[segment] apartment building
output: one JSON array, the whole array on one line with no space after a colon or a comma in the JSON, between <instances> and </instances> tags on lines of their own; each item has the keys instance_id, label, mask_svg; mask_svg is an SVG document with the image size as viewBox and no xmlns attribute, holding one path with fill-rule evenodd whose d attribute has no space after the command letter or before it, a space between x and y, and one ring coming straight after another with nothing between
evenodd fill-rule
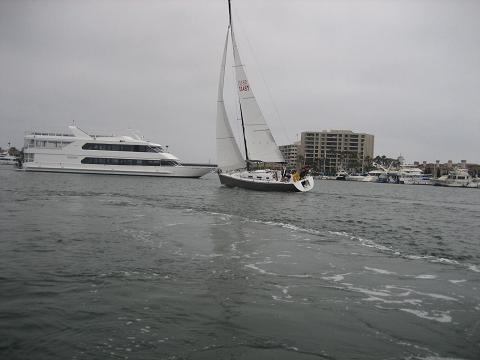
<instances>
[{"instance_id":1,"label":"apartment building","mask_svg":"<svg viewBox=\"0 0 480 360\"><path fill-rule=\"evenodd\" d=\"M297 143L287 145L283 145L279 146L279 149L283 156L285 160L288 169L293 169L297 167L298 157L300 146L300 142L295 142Z\"/></svg>"},{"instance_id":2,"label":"apartment building","mask_svg":"<svg viewBox=\"0 0 480 360\"><path fill-rule=\"evenodd\" d=\"M359 171L366 160L373 158L374 150L374 135L363 133L355 133L349 130L325 130L320 132L308 131L310 132L302 132L300 144L297 156L301 159L303 163L313 166L319 171L325 174L334 174L341 169L352 172Z\"/></svg>"}]
</instances>

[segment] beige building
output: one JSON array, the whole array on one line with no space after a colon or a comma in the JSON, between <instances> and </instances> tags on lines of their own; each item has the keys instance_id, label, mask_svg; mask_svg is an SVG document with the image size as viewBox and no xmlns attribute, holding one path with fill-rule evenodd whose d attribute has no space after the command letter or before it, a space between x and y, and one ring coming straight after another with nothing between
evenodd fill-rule
<instances>
[{"instance_id":1,"label":"beige building","mask_svg":"<svg viewBox=\"0 0 480 360\"><path fill-rule=\"evenodd\" d=\"M302 162L315 168L320 172L326 174L334 174L341 169L351 172L361 171L365 162L373 158L374 150L374 136L369 134L361 133L355 133L349 130L326 130L319 132L302 132L300 146L298 150L298 157L302 159Z\"/></svg>"},{"instance_id":2,"label":"beige building","mask_svg":"<svg viewBox=\"0 0 480 360\"><path fill-rule=\"evenodd\" d=\"M283 145L279 146L279 150L280 150L285 160L287 167L288 168L293 169L297 167L298 157L300 146L300 142L296 142L296 143L288 145Z\"/></svg>"}]
</instances>

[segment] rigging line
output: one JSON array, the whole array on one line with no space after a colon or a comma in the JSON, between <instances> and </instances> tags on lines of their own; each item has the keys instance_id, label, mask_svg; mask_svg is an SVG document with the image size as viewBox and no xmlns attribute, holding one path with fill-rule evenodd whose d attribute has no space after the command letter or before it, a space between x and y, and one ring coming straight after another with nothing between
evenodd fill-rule
<instances>
[{"instance_id":1,"label":"rigging line","mask_svg":"<svg viewBox=\"0 0 480 360\"><path fill-rule=\"evenodd\" d=\"M283 134L284 136L285 144L289 144L294 143L289 140L288 131L287 127L285 123L280 116L278 109L273 99L271 92L263 75L263 72L259 62L256 57L252 46L247 33L239 17L236 14L234 15L236 23L240 25L241 32L244 34L244 37L248 46L253 59L255 63L259 70L259 74L266 89L271 103L274 109L276 117L278 118L279 122L282 127ZM238 39L237 41L237 47L238 45ZM246 66L243 63L242 66Z\"/></svg>"}]
</instances>

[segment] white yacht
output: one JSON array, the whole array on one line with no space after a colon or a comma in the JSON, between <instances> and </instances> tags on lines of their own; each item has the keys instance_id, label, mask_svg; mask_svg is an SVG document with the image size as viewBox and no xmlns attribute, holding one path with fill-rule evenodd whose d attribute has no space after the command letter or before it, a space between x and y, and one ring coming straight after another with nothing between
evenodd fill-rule
<instances>
[{"instance_id":1,"label":"white yacht","mask_svg":"<svg viewBox=\"0 0 480 360\"><path fill-rule=\"evenodd\" d=\"M381 177L384 176L386 176L386 172L383 170L373 170L369 172L368 172L367 176L366 176L360 181L365 182L379 182Z\"/></svg>"},{"instance_id":2,"label":"white yacht","mask_svg":"<svg viewBox=\"0 0 480 360\"><path fill-rule=\"evenodd\" d=\"M81 173L115 174L124 175L145 175L150 176L198 178L213 170L216 166L203 164L182 164L177 157L168 152L161 145L144 140L138 136L120 136L90 135L75 126L68 126L72 134L32 132L25 135L23 170L35 171Z\"/></svg>"},{"instance_id":3,"label":"white yacht","mask_svg":"<svg viewBox=\"0 0 480 360\"><path fill-rule=\"evenodd\" d=\"M363 180L367 177L366 173L365 175L359 174L351 174L346 177L347 182L348 181L360 181L358 182L365 181Z\"/></svg>"},{"instance_id":4,"label":"white yacht","mask_svg":"<svg viewBox=\"0 0 480 360\"><path fill-rule=\"evenodd\" d=\"M2 152L4 153L0 153L0 166L5 165L10 167L17 164L18 159L14 156L9 155L8 152Z\"/></svg>"},{"instance_id":5,"label":"white yacht","mask_svg":"<svg viewBox=\"0 0 480 360\"><path fill-rule=\"evenodd\" d=\"M346 181L349 175L345 170L341 169L335 175L335 180L339 180Z\"/></svg>"},{"instance_id":6,"label":"white yacht","mask_svg":"<svg viewBox=\"0 0 480 360\"><path fill-rule=\"evenodd\" d=\"M397 173L398 178L398 182L402 184L413 185L430 185L430 177L424 174L422 170L417 167L413 165L402 165Z\"/></svg>"},{"instance_id":7,"label":"white yacht","mask_svg":"<svg viewBox=\"0 0 480 360\"><path fill-rule=\"evenodd\" d=\"M470 175L466 169L455 169L448 174L432 180L433 184L437 186L458 187L480 188L480 178L474 178Z\"/></svg>"}]
</instances>

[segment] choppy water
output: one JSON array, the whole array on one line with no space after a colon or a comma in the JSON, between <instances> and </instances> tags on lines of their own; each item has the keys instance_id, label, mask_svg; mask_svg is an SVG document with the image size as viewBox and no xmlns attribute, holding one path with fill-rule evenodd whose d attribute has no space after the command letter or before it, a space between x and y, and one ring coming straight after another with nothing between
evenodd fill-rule
<instances>
[{"instance_id":1,"label":"choppy water","mask_svg":"<svg viewBox=\"0 0 480 360\"><path fill-rule=\"evenodd\" d=\"M315 190L306 194L261 193L220 187L214 174L198 180L118 176L24 173L0 170L0 359L407 359L480 359L480 190L328 181L318 181Z\"/></svg>"}]
</instances>

